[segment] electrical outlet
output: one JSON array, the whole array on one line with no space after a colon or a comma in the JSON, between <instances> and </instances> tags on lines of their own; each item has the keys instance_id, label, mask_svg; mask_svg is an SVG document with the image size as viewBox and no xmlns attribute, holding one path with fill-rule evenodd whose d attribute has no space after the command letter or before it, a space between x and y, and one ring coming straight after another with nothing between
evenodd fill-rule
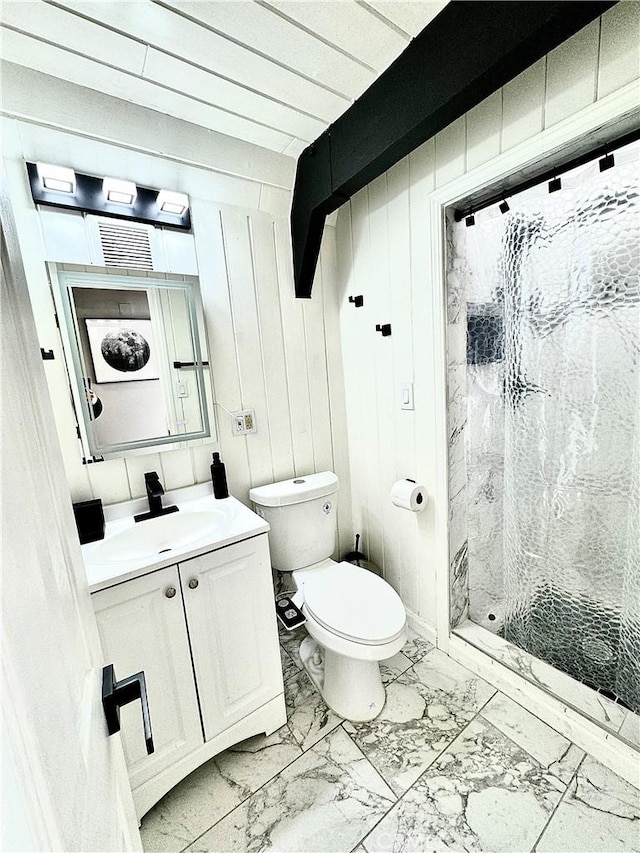
<instances>
[{"instance_id":1,"label":"electrical outlet","mask_svg":"<svg viewBox=\"0 0 640 853\"><path fill-rule=\"evenodd\" d=\"M257 430L255 414L255 410L245 410L232 413L232 430L234 435L245 435L251 433L255 433Z\"/></svg>"}]
</instances>

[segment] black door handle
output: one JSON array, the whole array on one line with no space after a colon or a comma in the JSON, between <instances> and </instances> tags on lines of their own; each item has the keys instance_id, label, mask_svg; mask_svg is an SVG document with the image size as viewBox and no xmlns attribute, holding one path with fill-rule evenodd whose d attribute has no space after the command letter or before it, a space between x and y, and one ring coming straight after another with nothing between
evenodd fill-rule
<instances>
[{"instance_id":1,"label":"black door handle","mask_svg":"<svg viewBox=\"0 0 640 853\"><path fill-rule=\"evenodd\" d=\"M117 682L115 675L114 664L103 667L102 702L107 724L109 736L120 731L120 708L140 698L141 703L145 741L148 754L152 754L154 749L145 677L142 671Z\"/></svg>"}]
</instances>

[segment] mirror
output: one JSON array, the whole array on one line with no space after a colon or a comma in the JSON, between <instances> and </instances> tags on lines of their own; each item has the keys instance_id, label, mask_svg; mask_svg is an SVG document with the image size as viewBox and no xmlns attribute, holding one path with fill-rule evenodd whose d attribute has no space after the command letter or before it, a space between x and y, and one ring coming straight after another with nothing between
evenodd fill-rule
<instances>
[{"instance_id":1,"label":"mirror","mask_svg":"<svg viewBox=\"0 0 640 853\"><path fill-rule=\"evenodd\" d=\"M85 458L115 456L152 447L171 445L212 436L212 390L207 352L204 320L197 277L153 278L60 270L54 268L52 278L57 281L56 296L66 359Z\"/></svg>"}]
</instances>

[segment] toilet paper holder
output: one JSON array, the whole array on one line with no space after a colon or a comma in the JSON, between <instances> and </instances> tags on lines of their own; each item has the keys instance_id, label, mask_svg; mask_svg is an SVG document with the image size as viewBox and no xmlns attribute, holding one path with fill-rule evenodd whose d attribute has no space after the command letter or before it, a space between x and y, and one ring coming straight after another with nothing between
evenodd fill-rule
<instances>
[{"instance_id":1,"label":"toilet paper holder","mask_svg":"<svg viewBox=\"0 0 640 853\"><path fill-rule=\"evenodd\" d=\"M422 485L417 485L415 480L411 478L405 478L394 483L391 489L390 497L393 504L398 507L416 513L424 510L428 502L426 488Z\"/></svg>"}]
</instances>

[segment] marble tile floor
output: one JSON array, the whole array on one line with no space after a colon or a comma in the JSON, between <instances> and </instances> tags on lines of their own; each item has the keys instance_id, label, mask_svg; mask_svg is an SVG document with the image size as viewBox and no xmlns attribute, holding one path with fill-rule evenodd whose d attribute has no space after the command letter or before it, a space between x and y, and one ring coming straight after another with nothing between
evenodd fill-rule
<instances>
[{"instance_id":1,"label":"marble tile floor","mask_svg":"<svg viewBox=\"0 0 640 853\"><path fill-rule=\"evenodd\" d=\"M280 634L288 721L277 733L246 740L203 765L164 797L143 819L141 829L144 851L194 851L252 853L260 851L338 853L426 853L433 851L492 851L549 853L640 852L640 793L550 727L413 633L401 653L381 665L388 698L380 717L368 724L344 722L326 707L302 669L297 652L304 628L290 635Z\"/></svg>"}]
</instances>

